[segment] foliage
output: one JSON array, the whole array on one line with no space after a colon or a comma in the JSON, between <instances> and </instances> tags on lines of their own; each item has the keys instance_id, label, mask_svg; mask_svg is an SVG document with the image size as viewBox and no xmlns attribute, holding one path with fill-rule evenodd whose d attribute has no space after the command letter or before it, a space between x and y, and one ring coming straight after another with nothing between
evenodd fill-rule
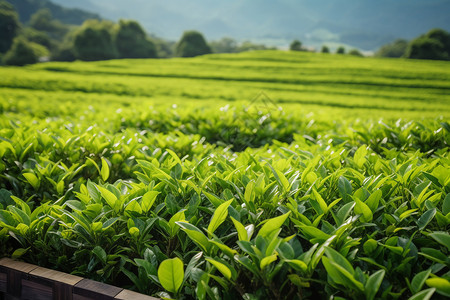
<instances>
[{"instance_id":1,"label":"foliage","mask_svg":"<svg viewBox=\"0 0 450 300\"><path fill-rule=\"evenodd\" d=\"M405 55L406 50L408 46L408 41L403 39L398 39L393 42L389 44L383 46L379 49L377 51L374 56L383 57L388 57L399 58Z\"/></svg>"},{"instance_id":2,"label":"foliage","mask_svg":"<svg viewBox=\"0 0 450 300\"><path fill-rule=\"evenodd\" d=\"M75 56L79 59L89 61L111 59L118 57L117 51L113 42L110 26L107 22L96 22L92 20L89 22L85 22L75 35L74 40L73 49Z\"/></svg>"},{"instance_id":3,"label":"foliage","mask_svg":"<svg viewBox=\"0 0 450 300\"><path fill-rule=\"evenodd\" d=\"M192 57L200 55L208 54L212 52L210 47L207 44L202 34L196 31L185 31L179 42L178 42L176 46L176 55L182 57Z\"/></svg>"},{"instance_id":4,"label":"foliage","mask_svg":"<svg viewBox=\"0 0 450 300\"><path fill-rule=\"evenodd\" d=\"M350 56L333 57L303 52L266 51L228 55L210 55L190 59L154 60L132 60L39 64L23 68L0 68L2 80L0 100L0 254L109 283L124 285L161 298L208 299L262 299L375 299L444 297L448 295L449 275L450 178L449 153L450 130L448 110L449 68L441 68L448 62L383 60L372 58L361 59ZM263 87L276 102L263 93L255 96ZM336 107L345 100L348 107Z\"/></svg>"},{"instance_id":5,"label":"foliage","mask_svg":"<svg viewBox=\"0 0 450 300\"><path fill-rule=\"evenodd\" d=\"M13 43L9 51L5 55L3 59L5 65L12 65L21 66L38 62L38 55L36 49L37 44L33 47L31 43L28 42L24 39L19 37L14 39Z\"/></svg>"},{"instance_id":6,"label":"foliage","mask_svg":"<svg viewBox=\"0 0 450 300\"><path fill-rule=\"evenodd\" d=\"M321 49L321 53L330 53L330 52L329 48L325 45L323 45Z\"/></svg>"},{"instance_id":7,"label":"foliage","mask_svg":"<svg viewBox=\"0 0 450 300\"><path fill-rule=\"evenodd\" d=\"M238 51L238 42L233 39L229 37L223 37L223 38L217 41L212 41L210 44L211 48L214 53L234 53Z\"/></svg>"},{"instance_id":8,"label":"foliage","mask_svg":"<svg viewBox=\"0 0 450 300\"><path fill-rule=\"evenodd\" d=\"M0 1L0 6L0 53L4 53L8 51L13 43L13 39L17 36L20 26L17 14L14 10L12 6L8 3L4 1Z\"/></svg>"},{"instance_id":9,"label":"foliage","mask_svg":"<svg viewBox=\"0 0 450 300\"><path fill-rule=\"evenodd\" d=\"M32 15L38 11L48 9L51 13L54 18L60 22L64 24L70 24L81 25L85 21L89 19L100 19L99 15L94 13L88 12L80 9L64 7L47 0L41 0L37 1L33 0L8 0L17 10L20 17L20 21L25 24L29 22Z\"/></svg>"},{"instance_id":10,"label":"foliage","mask_svg":"<svg viewBox=\"0 0 450 300\"><path fill-rule=\"evenodd\" d=\"M68 26L53 18L51 11L47 8L48 9L41 9L32 15L29 22L30 27L42 32L46 33L51 37L60 41L69 30Z\"/></svg>"},{"instance_id":11,"label":"foliage","mask_svg":"<svg viewBox=\"0 0 450 300\"><path fill-rule=\"evenodd\" d=\"M339 54L345 54L345 48L341 46L337 48L336 53Z\"/></svg>"},{"instance_id":12,"label":"foliage","mask_svg":"<svg viewBox=\"0 0 450 300\"><path fill-rule=\"evenodd\" d=\"M290 46L290 50L293 51L301 51L302 49L302 44L299 40L295 40L291 42Z\"/></svg>"},{"instance_id":13,"label":"foliage","mask_svg":"<svg viewBox=\"0 0 450 300\"><path fill-rule=\"evenodd\" d=\"M57 42L54 40L50 38L48 34L42 31L36 30L30 27L26 27L21 31L21 35L23 36L29 41L43 46L52 51L55 47L56 49Z\"/></svg>"},{"instance_id":14,"label":"foliage","mask_svg":"<svg viewBox=\"0 0 450 300\"><path fill-rule=\"evenodd\" d=\"M120 20L116 31L114 40L117 50L119 54L119 58L151 58L156 57L156 52L155 45L148 38L147 40L146 34L138 22L131 20Z\"/></svg>"},{"instance_id":15,"label":"foliage","mask_svg":"<svg viewBox=\"0 0 450 300\"><path fill-rule=\"evenodd\" d=\"M450 34L444 30L438 29L432 29L428 33L413 40L409 44L404 57L410 58L417 59L450 60Z\"/></svg>"},{"instance_id":16,"label":"foliage","mask_svg":"<svg viewBox=\"0 0 450 300\"><path fill-rule=\"evenodd\" d=\"M351 55L361 57L365 56L360 52L360 51L356 49L351 49L353 50L350 50L348 54Z\"/></svg>"}]
</instances>

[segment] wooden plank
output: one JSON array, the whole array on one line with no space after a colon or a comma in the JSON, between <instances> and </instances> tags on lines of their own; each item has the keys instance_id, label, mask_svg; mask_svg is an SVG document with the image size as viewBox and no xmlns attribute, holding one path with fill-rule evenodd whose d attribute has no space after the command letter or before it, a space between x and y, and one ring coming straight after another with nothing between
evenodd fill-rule
<instances>
[{"instance_id":1,"label":"wooden plank","mask_svg":"<svg viewBox=\"0 0 450 300\"><path fill-rule=\"evenodd\" d=\"M75 296L80 296L93 299L100 300L113 300L115 296L119 294L123 289L114 286L99 282L87 279L83 279L83 280L77 283L74 287L74 300L78 298Z\"/></svg>"},{"instance_id":2,"label":"wooden plank","mask_svg":"<svg viewBox=\"0 0 450 300\"><path fill-rule=\"evenodd\" d=\"M72 286L76 285L79 282L84 279L81 277L61 272L45 268L39 267L36 268L29 273L31 275L37 276L51 280L57 282L66 284Z\"/></svg>"},{"instance_id":3,"label":"wooden plank","mask_svg":"<svg viewBox=\"0 0 450 300\"><path fill-rule=\"evenodd\" d=\"M159 300L159 299L132 291L124 289L113 299L124 300Z\"/></svg>"},{"instance_id":4,"label":"wooden plank","mask_svg":"<svg viewBox=\"0 0 450 300\"><path fill-rule=\"evenodd\" d=\"M15 297L21 297L22 281L22 277L24 273L17 271L13 269L8 269L7 272L7 284L6 293Z\"/></svg>"},{"instance_id":5,"label":"wooden plank","mask_svg":"<svg viewBox=\"0 0 450 300\"><path fill-rule=\"evenodd\" d=\"M42 284L34 281L28 280L22 280L22 286L21 297L22 299L45 300L52 300L53 298L53 288L50 286L46 284Z\"/></svg>"},{"instance_id":6,"label":"wooden plank","mask_svg":"<svg viewBox=\"0 0 450 300\"><path fill-rule=\"evenodd\" d=\"M4 273L1 272L0 275L0 293L2 292L6 292L7 286L7 276L6 272Z\"/></svg>"},{"instance_id":7,"label":"wooden plank","mask_svg":"<svg viewBox=\"0 0 450 300\"><path fill-rule=\"evenodd\" d=\"M0 265L5 267L9 269L13 269L24 273L28 273L37 268L38 266L26 263L19 261L14 260L7 258L4 258L0 259Z\"/></svg>"}]
</instances>

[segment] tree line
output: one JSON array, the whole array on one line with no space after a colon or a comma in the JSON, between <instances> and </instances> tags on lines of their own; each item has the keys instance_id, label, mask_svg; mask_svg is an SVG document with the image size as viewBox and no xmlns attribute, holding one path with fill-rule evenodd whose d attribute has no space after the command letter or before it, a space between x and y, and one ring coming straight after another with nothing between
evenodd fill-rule
<instances>
[{"instance_id":1,"label":"tree line","mask_svg":"<svg viewBox=\"0 0 450 300\"><path fill-rule=\"evenodd\" d=\"M443 60L450 60L450 33L442 29L436 28L410 41L399 39L389 44L382 46L375 54L376 56L385 57L420 59Z\"/></svg>"},{"instance_id":2,"label":"tree line","mask_svg":"<svg viewBox=\"0 0 450 300\"><path fill-rule=\"evenodd\" d=\"M0 63L8 65L22 65L35 63L41 60L66 61L82 60L89 61L123 58L147 58L190 57L212 53L234 53L252 50L276 49L249 42L238 43L235 39L227 37L208 43L200 32L194 31L185 31L178 42L170 42L154 36L148 35L139 23L133 20L121 20L116 23L107 20L91 19L87 20L81 25L65 24L53 17L51 11L45 8L37 11L24 23L20 22L18 14L12 5L5 1L0 1ZM442 29L434 29L409 42L405 40L397 40L380 48L374 55L385 57L401 57L419 59L431 59L450 60L450 34ZM290 45L290 51L310 51L298 40L294 40ZM348 54L358 56L364 56L356 49L351 49ZM347 50L343 47L337 47L336 54L345 54ZM325 44L319 52L329 53L330 49Z\"/></svg>"},{"instance_id":3,"label":"tree line","mask_svg":"<svg viewBox=\"0 0 450 300\"><path fill-rule=\"evenodd\" d=\"M241 44L230 38L224 38L218 41L214 41L208 44L202 34L196 31L185 31L178 42L167 41L157 37L148 35L139 23L133 20L121 20L117 23L105 20L93 19L86 20L81 26L65 24L58 20L53 18L50 10L45 8L35 12L25 24L20 23L18 14L12 5L5 1L0 1L0 61L8 65L22 65L36 63L40 60L67 61L81 60L90 61L120 58L164 58L176 56L181 57L189 57L212 53L228 53L252 50L273 49L262 45L245 42Z\"/></svg>"}]
</instances>

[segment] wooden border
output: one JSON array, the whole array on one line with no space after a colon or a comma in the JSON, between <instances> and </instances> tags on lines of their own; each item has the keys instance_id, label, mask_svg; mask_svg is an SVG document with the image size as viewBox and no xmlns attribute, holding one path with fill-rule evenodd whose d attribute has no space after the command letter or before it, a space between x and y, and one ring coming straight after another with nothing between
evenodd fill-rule
<instances>
[{"instance_id":1,"label":"wooden border","mask_svg":"<svg viewBox=\"0 0 450 300\"><path fill-rule=\"evenodd\" d=\"M148 300L159 300L156 298L141 294L135 292L110 285L61 272L6 258L0 259L0 299L3 292L5 299L56 300Z\"/></svg>"}]
</instances>

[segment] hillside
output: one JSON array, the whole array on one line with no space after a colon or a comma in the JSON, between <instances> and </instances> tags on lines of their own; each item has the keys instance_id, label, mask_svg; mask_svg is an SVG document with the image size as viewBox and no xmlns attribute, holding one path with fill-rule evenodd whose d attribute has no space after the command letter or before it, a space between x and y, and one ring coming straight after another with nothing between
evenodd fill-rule
<instances>
[{"instance_id":1,"label":"hillside","mask_svg":"<svg viewBox=\"0 0 450 300\"><path fill-rule=\"evenodd\" d=\"M46 8L50 10L52 14L53 18L58 20L65 24L73 24L77 25L82 24L85 20L90 19L98 19L100 18L99 14L93 13L80 8L67 8L68 1L63 1L60 6L51 1L47 0L5 0L14 6L19 15L20 21L23 23L27 23L32 15L39 9Z\"/></svg>"},{"instance_id":2,"label":"hillside","mask_svg":"<svg viewBox=\"0 0 450 300\"><path fill-rule=\"evenodd\" d=\"M144 25L149 32L175 40L179 38L184 30L195 29L205 32L207 39L216 39L227 36L243 39L254 39L287 43L296 37L308 44L318 46L324 43L344 43L367 50L372 50L396 38L412 38L437 26L450 31L450 20L448 16L450 5L450 0L398 0L394 1L388 0L373 1L369 0L326 0L312 1L280 0L276 1L262 0L227 1L215 2L203 0L184 1L180 0L168 1L152 1L132 0L125 2L117 0L85 0L73 2L62 0L54 0L59 4L68 6L88 9L110 19L131 18L136 19Z\"/></svg>"}]
</instances>

